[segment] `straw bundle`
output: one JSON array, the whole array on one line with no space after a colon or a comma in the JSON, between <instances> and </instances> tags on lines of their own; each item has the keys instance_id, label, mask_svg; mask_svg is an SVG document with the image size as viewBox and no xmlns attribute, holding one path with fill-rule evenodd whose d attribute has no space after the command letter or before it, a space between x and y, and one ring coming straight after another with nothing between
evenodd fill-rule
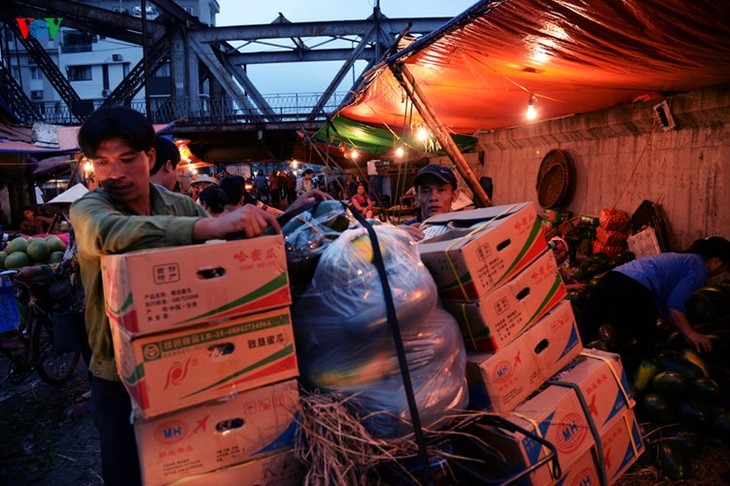
<instances>
[{"instance_id":1,"label":"straw bundle","mask_svg":"<svg viewBox=\"0 0 730 486\"><path fill-rule=\"evenodd\" d=\"M397 439L376 439L361 425L361 421L351 413L348 402L358 398L337 393L302 392L300 397L301 411L295 449L296 456L308 469L304 482L305 485L330 485L334 484L365 485L378 481L379 471L384 464L416 483L416 479L400 462L418 457L418 446L413 433ZM470 435L458 431L463 424L490 413L476 411L466 411L444 419L441 423L449 425L442 430L423 429L427 441L429 458L448 458L469 461L470 459L446 451L438 447L439 439Z\"/></svg>"}]
</instances>

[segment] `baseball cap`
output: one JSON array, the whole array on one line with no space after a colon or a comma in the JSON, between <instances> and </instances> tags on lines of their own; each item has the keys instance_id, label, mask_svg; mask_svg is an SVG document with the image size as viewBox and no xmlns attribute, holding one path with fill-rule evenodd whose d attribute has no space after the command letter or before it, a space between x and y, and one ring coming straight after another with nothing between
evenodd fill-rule
<instances>
[{"instance_id":1,"label":"baseball cap","mask_svg":"<svg viewBox=\"0 0 730 486\"><path fill-rule=\"evenodd\" d=\"M457 180L452 170L446 167L435 164L429 164L418 171L418 172L413 181L413 185L417 187L424 182L430 176L434 177L444 182L452 185L452 188L457 189Z\"/></svg>"}]
</instances>

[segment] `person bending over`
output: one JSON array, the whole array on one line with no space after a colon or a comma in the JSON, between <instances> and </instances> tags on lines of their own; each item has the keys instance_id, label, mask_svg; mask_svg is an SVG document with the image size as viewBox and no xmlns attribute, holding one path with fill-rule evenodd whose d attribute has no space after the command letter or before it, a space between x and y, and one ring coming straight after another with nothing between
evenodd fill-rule
<instances>
[{"instance_id":1,"label":"person bending over","mask_svg":"<svg viewBox=\"0 0 730 486\"><path fill-rule=\"evenodd\" d=\"M722 237L714 236L694 241L686 252L668 252L637 259L617 267L603 275L595 286L584 307L578 324L582 340L587 343L597 338L600 326L607 324L612 325L621 340L637 339L637 348L644 353L652 354L655 344L658 317L667 317L698 352L709 351L712 343L706 336L695 330L689 322L685 313L685 305L698 288L704 285L708 277L716 276L727 270L730 259L730 241Z\"/></svg>"}]
</instances>

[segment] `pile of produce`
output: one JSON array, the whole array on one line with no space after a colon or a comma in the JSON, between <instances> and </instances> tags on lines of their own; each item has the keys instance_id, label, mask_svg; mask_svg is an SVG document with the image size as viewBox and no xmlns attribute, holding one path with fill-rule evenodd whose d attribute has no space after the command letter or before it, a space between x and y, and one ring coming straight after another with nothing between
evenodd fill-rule
<instances>
[{"instance_id":1,"label":"pile of produce","mask_svg":"<svg viewBox=\"0 0 730 486\"><path fill-rule=\"evenodd\" d=\"M49 235L43 238L35 237L26 239L22 237L18 237L11 240L0 254L0 269L16 269L31 265L36 265L54 263L60 262L63 258L64 252L66 248L66 244L62 239L55 235Z\"/></svg>"},{"instance_id":2,"label":"pile of produce","mask_svg":"<svg viewBox=\"0 0 730 486\"><path fill-rule=\"evenodd\" d=\"M647 451L637 469L651 464L656 466L662 475L673 481L692 478L691 461L699 457L705 448L730 444L730 281L719 284L706 286L698 290L688 306L688 316L696 329L709 337L712 343L712 351L700 353L690 347L679 331L666 322L659 322L658 352L641 360L635 370L629 371L633 394L637 401L636 414L643 427ZM632 342L620 342L609 326L602 326L599 341L588 343L587 347L599 347L622 354L622 361L629 361L646 350L635 349Z\"/></svg>"},{"instance_id":3,"label":"pile of produce","mask_svg":"<svg viewBox=\"0 0 730 486\"><path fill-rule=\"evenodd\" d=\"M593 242L593 253L605 253L611 257L615 257L621 253L626 246L626 241L628 237L627 231L630 223L630 217L626 212L613 208L607 208L602 210L599 216L599 224L596 230L595 240Z\"/></svg>"}]
</instances>

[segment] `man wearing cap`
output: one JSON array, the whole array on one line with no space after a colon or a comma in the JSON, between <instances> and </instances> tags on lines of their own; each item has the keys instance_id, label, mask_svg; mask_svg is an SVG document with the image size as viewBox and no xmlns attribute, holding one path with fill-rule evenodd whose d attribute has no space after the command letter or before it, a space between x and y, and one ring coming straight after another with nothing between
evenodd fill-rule
<instances>
[{"instance_id":1,"label":"man wearing cap","mask_svg":"<svg viewBox=\"0 0 730 486\"><path fill-rule=\"evenodd\" d=\"M404 222L403 225L410 226L416 226L431 216L450 212L453 202L456 198L458 193L457 188L457 180L452 170L446 167L435 164L429 164L421 169L415 177L413 182L416 192L416 200L420 208L420 214L414 219Z\"/></svg>"},{"instance_id":2,"label":"man wearing cap","mask_svg":"<svg viewBox=\"0 0 730 486\"><path fill-rule=\"evenodd\" d=\"M133 485L142 483L133 428L130 423L131 403L117 372L109 322L106 313L101 278L101 256L157 247L185 245L223 237L231 233L239 233L249 237L259 236L270 225L277 233L281 230L274 216L248 204L218 218L210 218L202 207L186 196L166 190L150 182L150 169L155 163L155 134L151 123L141 114L127 107L116 106L97 110L82 125L78 135L80 150L91 159L100 187L86 194L71 205L70 216L77 238L77 255L83 287L85 291L85 322L93 355L90 361L91 381L91 411L100 436L102 475L106 485Z\"/></svg>"},{"instance_id":3,"label":"man wearing cap","mask_svg":"<svg viewBox=\"0 0 730 486\"><path fill-rule=\"evenodd\" d=\"M191 196L193 200L197 202L200 193L206 188L214 184L218 185L218 181L212 178L206 174L201 174L196 179L191 182Z\"/></svg>"},{"instance_id":4,"label":"man wearing cap","mask_svg":"<svg viewBox=\"0 0 730 486\"><path fill-rule=\"evenodd\" d=\"M154 146L156 153L155 163L150 172L150 181L160 185L169 190L173 190L178 180L177 169L178 164L181 160L178 148L172 141L166 138L158 136Z\"/></svg>"}]
</instances>

